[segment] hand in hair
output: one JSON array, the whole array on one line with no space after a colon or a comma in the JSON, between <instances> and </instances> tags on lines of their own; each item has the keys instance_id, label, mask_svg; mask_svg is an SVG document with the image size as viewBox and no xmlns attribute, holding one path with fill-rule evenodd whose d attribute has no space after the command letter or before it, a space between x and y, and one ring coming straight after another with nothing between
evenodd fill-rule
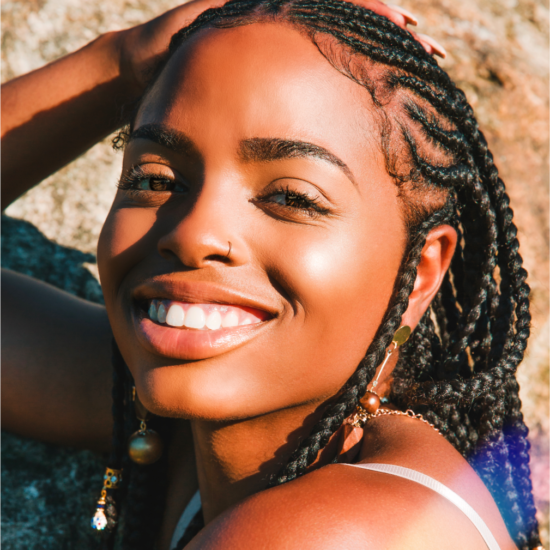
<instances>
[{"instance_id":1,"label":"hand in hair","mask_svg":"<svg viewBox=\"0 0 550 550\"><path fill-rule=\"evenodd\" d=\"M2 127L1 131L4 160L2 164L2 204L4 208L28 190L79 156L123 124L123 107L140 95L154 66L166 54L171 35L188 24L204 10L223 4L224 0L193 0L146 23L123 31L104 34L78 51L2 85Z\"/></svg>"},{"instance_id":2,"label":"hand in hair","mask_svg":"<svg viewBox=\"0 0 550 550\"><path fill-rule=\"evenodd\" d=\"M171 37L182 28L190 24L196 17L209 8L221 7L226 0L191 0L141 25L122 31L121 36L120 61L121 71L130 82L138 95L147 84L152 72L156 66L168 53L168 47Z\"/></svg>"}]
</instances>

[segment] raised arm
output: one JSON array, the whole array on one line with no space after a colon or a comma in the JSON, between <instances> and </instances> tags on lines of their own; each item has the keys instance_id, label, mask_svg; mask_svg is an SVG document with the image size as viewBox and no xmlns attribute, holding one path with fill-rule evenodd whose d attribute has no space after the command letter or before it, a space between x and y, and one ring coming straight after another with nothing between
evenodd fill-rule
<instances>
[{"instance_id":1,"label":"raised arm","mask_svg":"<svg viewBox=\"0 0 550 550\"><path fill-rule=\"evenodd\" d=\"M32 278L2 269L2 428L22 435L49 442L105 451L109 449L111 436L111 365L110 359L111 331L104 307L81 299Z\"/></svg>"},{"instance_id":2,"label":"raised arm","mask_svg":"<svg viewBox=\"0 0 550 550\"><path fill-rule=\"evenodd\" d=\"M145 86L152 68L165 55L171 36L206 9L216 4L211 0L195 0L172 10L149 22L127 30L105 34L79 50L39 69L10 81L2 86L2 121L1 126L2 148L2 209L6 207L26 191L80 155L114 130L121 124L123 107L139 97Z\"/></svg>"},{"instance_id":3,"label":"raised arm","mask_svg":"<svg viewBox=\"0 0 550 550\"><path fill-rule=\"evenodd\" d=\"M122 31L103 35L76 52L2 85L2 208L6 207L26 191L84 152L120 125L122 107L139 97L145 87L152 68L165 54L172 35L213 4L212 0L195 0L172 10L145 24ZM105 450L110 447L111 427L111 360L111 332L104 308L77 298L46 284L9 271L2 271L2 427L19 434L55 443Z\"/></svg>"}]
</instances>

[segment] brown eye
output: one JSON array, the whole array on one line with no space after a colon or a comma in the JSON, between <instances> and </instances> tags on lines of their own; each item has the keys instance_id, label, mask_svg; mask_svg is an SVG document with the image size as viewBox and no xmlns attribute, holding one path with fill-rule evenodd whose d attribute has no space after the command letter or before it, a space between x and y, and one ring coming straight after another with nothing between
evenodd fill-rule
<instances>
[{"instance_id":1,"label":"brown eye","mask_svg":"<svg viewBox=\"0 0 550 550\"><path fill-rule=\"evenodd\" d=\"M265 197L261 201L264 203L272 203L292 209L320 213L325 213L328 211L319 205L316 199L305 194L296 192L289 189L282 189Z\"/></svg>"},{"instance_id":2,"label":"brown eye","mask_svg":"<svg viewBox=\"0 0 550 550\"><path fill-rule=\"evenodd\" d=\"M140 167L136 167L131 170L122 176L118 185L119 189L137 192L143 191L148 192L157 192L184 193L188 192L189 188L185 181L180 178L175 178L167 177L163 174L156 174L152 173L148 174Z\"/></svg>"},{"instance_id":3,"label":"brown eye","mask_svg":"<svg viewBox=\"0 0 550 550\"><path fill-rule=\"evenodd\" d=\"M159 178L154 176L140 179L138 186L139 189L149 191L173 191L175 187L175 182L171 180L164 178Z\"/></svg>"}]
</instances>

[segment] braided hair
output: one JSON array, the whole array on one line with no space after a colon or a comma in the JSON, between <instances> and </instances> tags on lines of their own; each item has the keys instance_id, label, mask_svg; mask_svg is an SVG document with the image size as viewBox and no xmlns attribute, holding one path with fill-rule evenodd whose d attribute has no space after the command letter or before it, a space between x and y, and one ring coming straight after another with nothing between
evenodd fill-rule
<instances>
[{"instance_id":1,"label":"braided hair","mask_svg":"<svg viewBox=\"0 0 550 550\"><path fill-rule=\"evenodd\" d=\"M495 499L512 538L520 550L533 549L540 545L529 471L529 448L515 373L524 355L530 327L529 292L509 200L486 142L464 94L410 33L370 10L339 0L232 0L222 7L207 10L172 38L168 56L156 75L184 42L204 27L229 28L261 21L286 22L305 32L335 69L368 90L379 122L380 138L387 169L398 187L408 231L408 243L385 316L361 363L311 431L269 483L277 486L303 475L364 394L408 306L422 252L429 231L441 224L451 224L458 233L458 245L440 290L407 343L403 346L394 374L390 402L423 414L472 465ZM114 446L117 464L124 461L128 507L125 512L123 547L135 550L152 548L160 523L163 496L162 465L135 466L123 458L121 440L132 433L132 413L120 403L127 402L131 380L121 357L115 362ZM167 419L158 419L158 430L170 431ZM182 548L195 533L188 530L177 547ZM198 515L193 530L201 528ZM120 133L118 143L124 142L125 133Z\"/></svg>"}]
</instances>

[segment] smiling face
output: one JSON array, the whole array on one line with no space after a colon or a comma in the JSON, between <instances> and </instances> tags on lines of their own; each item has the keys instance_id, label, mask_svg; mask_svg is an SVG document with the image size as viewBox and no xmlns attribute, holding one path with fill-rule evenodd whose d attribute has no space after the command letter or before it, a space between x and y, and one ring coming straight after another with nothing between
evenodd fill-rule
<instances>
[{"instance_id":1,"label":"smiling face","mask_svg":"<svg viewBox=\"0 0 550 550\"><path fill-rule=\"evenodd\" d=\"M378 124L368 92L335 70L309 39L285 24L260 23L229 29L205 29L176 51L140 108L132 138L125 151L122 183L99 240L98 261L107 309L117 343L133 375L140 398L152 412L166 416L212 419L245 418L305 403L320 403L339 391L363 357L387 308L407 240L395 184L387 173L380 145Z\"/></svg>"}]
</instances>

